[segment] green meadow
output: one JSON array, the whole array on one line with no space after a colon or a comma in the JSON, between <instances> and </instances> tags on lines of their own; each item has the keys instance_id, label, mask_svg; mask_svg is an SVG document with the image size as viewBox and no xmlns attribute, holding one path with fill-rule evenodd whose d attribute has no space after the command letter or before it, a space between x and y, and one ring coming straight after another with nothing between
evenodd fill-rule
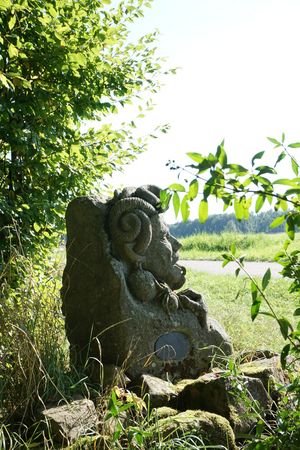
<instances>
[{"instance_id":1,"label":"green meadow","mask_svg":"<svg viewBox=\"0 0 300 450\"><path fill-rule=\"evenodd\" d=\"M267 234L265 233L251 234L231 233L211 234L201 233L203 234L192 235L188 237L180 239L182 246L180 253L180 259L201 260L221 260L223 252L228 252L232 243L236 244L237 256L246 255L246 260L251 261L272 261L275 255L282 246L286 239L286 233ZM300 242L300 236L296 235L295 240L290 247L290 251L299 248Z\"/></svg>"},{"instance_id":2,"label":"green meadow","mask_svg":"<svg viewBox=\"0 0 300 450\"><path fill-rule=\"evenodd\" d=\"M263 350L268 349L279 353L285 342L275 321L266 315L260 315L252 322L250 314L251 300L251 296L248 278L241 276L237 278L232 275L213 275L205 273L201 273L188 270L186 285L191 288L202 294L208 306L209 315L213 317L222 324L231 338L236 351L252 350L259 349ZM274 279L270 283L266 291L267 297L279 317L286 317L293 322L293 313L297 304L297 300L296 295L292 295L288 293L289 282L282 279ZM262 304L261 311L268 311L268 306Z\"/></svg>"}]
</instances>

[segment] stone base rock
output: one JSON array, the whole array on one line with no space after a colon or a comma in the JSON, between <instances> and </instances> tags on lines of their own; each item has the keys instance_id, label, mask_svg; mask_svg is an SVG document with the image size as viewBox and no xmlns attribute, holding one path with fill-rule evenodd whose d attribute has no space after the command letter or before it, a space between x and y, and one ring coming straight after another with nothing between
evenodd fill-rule
<instances>
[{"instance_id":1,"label":"stone base rock","mask_svg":"<svg viewBox=\"0 0 300 450\"><path fill-rule=\"evenodd\" d=\"M156 418L159 419L167 418L179 414L179 411L176 410L172 408L166 406L162 406L162 407L155 408L153 411L155 415Z\"/></svg>"},{"instance_id":2,"label":"stone base rock","mask_svg":"<svg viewBox=\"0 0 300 450\"><path fill-rule=\"evenodd\" d=\"M247 363L241 364L239 368L240 372L244 375L250 377L259 378L262 382L267 392L269 392L272 398L276 400L278 397L278 391L276 388L276 384L286 384L288 381L287 376L281 366L280 360L280 356L276 355L271 358L257 359Z\"/></svg>"},{"instance_id":3,"label":"stone base rock","mask_svg":"<svg viewBox=\"0 0 300 450\"><path fill-rule=\"evenodd\" d=\"M143 398L145 394L148 394L150 399L150 408L157 408L163 406L167 406L177 395L175 386L171 383L150 375L142 375L141 380L141 388L139 393Z\"/></svg>"},{"instance_id":4,"label":"stone base rock","mask_svg":"<svg viewBox=\"0 0 300 450\"><path fill-rule=\"evenodd\" d=\"M97 431L98 418L94 404L91 400L85 399L81 399L62 406L52 407L41 412L43 416L50 434L56 441L66 443L72 443L80 437Z\"/></svg>"},{"instance_id":5,"label":"stone base rock","mask_svg":"<svg viewBox=\"0 0 300 450\"><path fill-rule=\"evenodd\" d=\"M254 411L259 411L261 415L271 407L271 400L260 380L248 377L233 377L223 376L219 373L211 373L202 376L195 380L187 380L178 384L177 390L180 390L177 401L177 407L180 411L184 411L188 409L203 410L220 415L228 419L233 429L236 436L249 432L254 426L256 422L256 418L253 414Z\"/></svg>"},{"instance_id":6,"label":"stone base rock","mask_svg":"<svg viewBox=\"0 0 300 450\"><path fill-rule=\"evenodd\" d=\"M203 411L194 411L189 410L170 417L159 419L153 428L152 432L160 438L167 438L169 442L171 439L178 438L185 436L185 440L188 441L188 435L191 434L191 439L202 448L203 443L211 446L210 447L223 445L227 450L237 450L235 443L235 439L233 431L227 419L215 414Z\"/></svg>"}]
</instances>

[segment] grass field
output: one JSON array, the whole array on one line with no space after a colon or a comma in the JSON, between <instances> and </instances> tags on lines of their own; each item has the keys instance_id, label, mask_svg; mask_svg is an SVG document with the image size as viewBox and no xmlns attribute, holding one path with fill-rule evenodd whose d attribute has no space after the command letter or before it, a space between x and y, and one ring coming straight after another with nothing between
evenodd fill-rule
<instances>
[{"instance_id":1,"label":"grass field","mask_svg":"<svg viewBox=\"0 0 300 450\"><path fill-rule=\"evenodd\" d=\"M246 253L246 260L251 261L272 261L276 253L281 248L287 237L285 233L271 234L245 234L235 233L207 234L204 233L179 239L183 246L180 251L180 259L203 260L222 260L222 253L227 252L230 248L231 244L234 243L237 249L238 257ZM298 234L289 248L292 250L300 247L300 235Z\"/></svg>"},{"instance_id":2,"label":"grass field","mask_svg":"<svg viewBox=\"0 0 300 450\"><path fill-rule=\"evenodd\" d=\"M244 350L267 349L279 352L285 343L281 335L277 323L271 318L260 314L253 323L250 316L251 298L249 284L246 278L242 277L236 278L230 275L224 276L199 273L188 270L186 286L190 287L202 294L208 306L209 314L222 324L232 339L235 350L241 351ZM279 279L271 281L266 293L274 308L279 317L285 316L293 323L291 319L297 303L296 296L288 293L288 287L289 283L285 280ZM261 310L268 311L267 306L262 305Z\"/></svg>"}]
</instances>

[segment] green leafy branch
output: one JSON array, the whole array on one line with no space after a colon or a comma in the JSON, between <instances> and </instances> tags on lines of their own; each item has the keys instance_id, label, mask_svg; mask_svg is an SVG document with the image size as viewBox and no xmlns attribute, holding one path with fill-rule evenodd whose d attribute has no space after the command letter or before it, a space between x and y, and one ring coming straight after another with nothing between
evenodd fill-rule
<instances>
[{"instance_id":1,"label":"green leafy branch","mask_svg":"<svg viewBox=\"0 0 300 450\"><path fill-rule=\"evenodd\" d=\"M283 132L281 139L267 138L274 145L271 156L275 155L274 164L261 164L261 159L267 155L265 151L258 152L252 157L250 169L235 163L229 163L224 146L224 141L218 146L215 154L211 153L205 156L199 153L187 153L192 163L180 168L174 161L167 162L170 169L179 172L178 179L183 174L188 180L171 184L161 195L162 206L166 208L172 203L176 217L181 213L182 218L185 222L190 214L190 202L199 199L198 216L201 223L206 221L209 211L209 198L212 197L223 202L223 211L233 207L237 220L248 220L253 200L255 200L254 209L257 214L267 201L277 211L283 211L282 215L273 220L270 227L274 228L284 223L288 239L285 243L283 250L278 251L274 258L283 268L281 274L292 280L289 292L300 292L300 263L299 259L300 251L296 250L289 254L287 251L290 241L294 239L296 230L300 227L300 188L299 165L291 150L300 149L300 142L285 145L285 136ZM254 280L246 270L243 263L244 257L236 258L234 243L230 253L223 254L224 261L223 266L234 260L238 265L236 276L242 269L249 278L252 298L251 313L252 321L260 314L270 315L278 324L283 338L289 342L282 349L281 357L282 365L286 366L286 358L291 352L299 358L300 352L300 321L295 329L286 317L278 317L267 297L265 291L271 278L271 272L267 270L260 284ZM278 167L286 157L290 160L290 164L293 174L290 178L278 178ZM294 317L300 316L300 304L294 312ZM260 311L262 302L268 307L268 311Z\"/></svg>"}]
</instances>

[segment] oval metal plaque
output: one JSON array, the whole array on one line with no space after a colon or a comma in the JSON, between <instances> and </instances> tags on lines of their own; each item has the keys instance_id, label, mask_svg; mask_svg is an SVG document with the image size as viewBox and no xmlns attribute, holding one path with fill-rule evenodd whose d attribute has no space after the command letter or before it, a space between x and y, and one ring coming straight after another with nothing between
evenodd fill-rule
<instances>
[{"instance_id":1,"label":"oval metal plaque","mask_svg":"<svg viewBox=\"0 0 300 450\"><path fill-rule=\"evenodd\" d=\"M183 333L174 331L174 332L167 333L160 336L155 343L155 351L158 358L165 361L168 360L180 360L186 357L190 350L190 344L187 336Z\"/></svg>"}]
</instances>

